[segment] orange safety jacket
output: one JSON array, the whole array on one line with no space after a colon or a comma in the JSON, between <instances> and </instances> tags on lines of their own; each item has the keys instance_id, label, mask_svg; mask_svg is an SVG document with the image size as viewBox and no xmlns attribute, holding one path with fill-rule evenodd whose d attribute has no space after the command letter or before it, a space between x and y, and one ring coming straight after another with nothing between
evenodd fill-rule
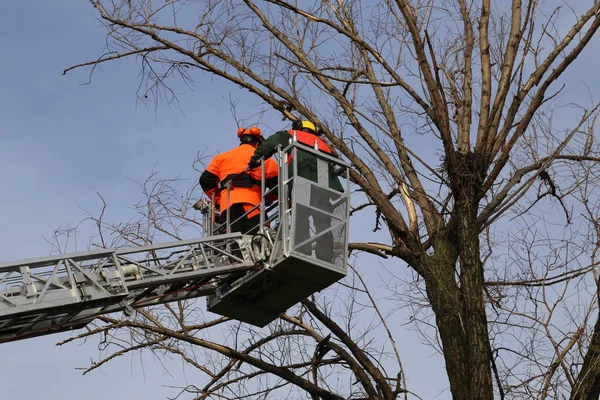
<instances>
[{"instance_id":1,"label":"orange safety jacket","mask_svg":"<svg viewBox=\"0 0 600 400\"><path fill-rule=\"evenodd\" d=\"M246 212L261 202L261 182L262 168L256 168L246 173L242 174L255 150L254 146L244 143L238 147L215 156L206 169L205 174L213 174L218 180L218 184L216 183L211 187L202 186L208 198L217 193L215 200L216 202L218 196L218 203L222 213L232 205L242 203ZM278 172L278 167L275 161L269 159L264 162L266 180L277 178ZM227 189L223 186L230 181L229 197L227 194ZM249 218L259 214L258 209L248 215Z\"/></svg>"},{"instance_id":2,"label":"orange safety jacket","mask_svg":"<svg viewBox=\"0 0 600 400\"><path fill-rule=\"evenodd\" d=\"M317 150L321 151L328 154L332 154L330 147L321 139L317 135L307 132L299 130L289 130L287 131L292 137L296 136L296 141L303 144L309 146L314 149L315 147L315 141L317 145ZM288 163L291 156L291 153L288 160Z\"/></svg>"}]
</instances>

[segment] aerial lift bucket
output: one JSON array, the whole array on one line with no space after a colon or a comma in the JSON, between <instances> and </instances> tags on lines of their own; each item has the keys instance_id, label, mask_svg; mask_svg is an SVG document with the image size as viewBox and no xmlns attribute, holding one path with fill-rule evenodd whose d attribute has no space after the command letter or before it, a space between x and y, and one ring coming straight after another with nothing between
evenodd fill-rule
<instances>
[{"instance_id":1,"label":"aerial lift bucket","mask_svg":"<svg viewBox=\"0 0 600 400\"><path fill-rule=\"evenodd\" d=\"M340 160L318 151L292 142L287 148L279 152L279 165L278 202L271 217L268 209L263 203L261 207L262 215L259 233L247 239L253 242L265 240L272 242L272 249L266 262L256 270L247 272L244 276L234 281L225 281L214 294L208 296L208 310L212 312L262 327L275 319L289 308L305 298L326 288L346 276L349 208L349 189L341 192L332 188L333 174L348 181L348 166ZM297 160L300 152L308 153L314 157L317 168L316 179L308 179L298 174ZM268 192L262 184L263 200Z\"/></svg>"}]
</instances>

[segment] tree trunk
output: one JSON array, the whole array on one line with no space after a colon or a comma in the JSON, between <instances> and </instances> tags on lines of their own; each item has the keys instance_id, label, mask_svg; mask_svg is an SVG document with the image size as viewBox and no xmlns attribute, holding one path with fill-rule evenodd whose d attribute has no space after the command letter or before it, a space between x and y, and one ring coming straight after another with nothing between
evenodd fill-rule
<instances>
[{"instance_id":1,"label":"tree trunk","mask_svg":"<svg viewBox=\"0 0 600 400\"><path fill-rule=\"evenodd\" d=\"M453 185L455 202L455 209L448 226L448 231L436 238L434 254L429 261L429 273L426 277L427 292L436 316L437 324L442 342L451 391L454 400L493 400L493 394L489 339L483 292L484 280L483 266L480 255L479 228L477 221L477 198L481 181L474 155L468 154L456 160L460 165L454 171L458 177ZM458 283L456 277L457 263L460 267Z\"/></svg>"},{"instance_id":2,"label":"tree trunk","mask_svg":"<svg viewBox=\"0 0 600 400\"><path fill-rule=\"evenodd\" d=\"M456 258L454 245L446 238L441 235L436 239L434 255L428 260L428 266L423 268L427 294L436 318L436 324L438 328L442 344L448 378L450 383L450 389L454 399L467 399L469 398L459 394L469 387L469 379L465 349L466 345L460 317L461 309L460 293L454 277Z\"/></svg>"},{"instance_id":3,"label":"tree trunk","mask_svg":"<svg viewBox=\"0 0 600 400\"><path fill-rule=\"evenodd\" d=\"M462 305L462 320L464 327L468 368L472 395L469 399L493 399L493 391L488 328L483 293L484 279L483 266L480 255L479 229L476 222L477 218L477 205L472 202L473 196L463 204L457 205L458 213L458 243L460 266L460 286Z\"/></svg>"},{"instance_id":4,"label":"tree trunk","mask_svg":"<svg viewBox=\"0 0 600 400\"><path fill-rule=\"evenodd\" d=\"M594 332L589 345L588 350L584 359L584 362L576 381L571 396L571 400L597 400L600 396L600 315L594 327Z\"/></svg>"},{"instance_id":5,"label":"tree trunk","mask_svg":"<svg viewBox=\"0 0 600 400\"><path fill-rule=\"evenodd\" d=\"M456 257L452 257L457 245L446 239L438 238L434 255L429 260L429 267L425 276L428 296L435 314L441 340L451 392L454 400L468 400L493 399L493 390L488 339L487 324L483 299L483 276L480 259L467 259L469 251L460 250L460 254L464 254L460 260L461 268L461 286L457 285L455 277ZM469 249L479 249L474 243Z\"/></svg>"}]
</instances>

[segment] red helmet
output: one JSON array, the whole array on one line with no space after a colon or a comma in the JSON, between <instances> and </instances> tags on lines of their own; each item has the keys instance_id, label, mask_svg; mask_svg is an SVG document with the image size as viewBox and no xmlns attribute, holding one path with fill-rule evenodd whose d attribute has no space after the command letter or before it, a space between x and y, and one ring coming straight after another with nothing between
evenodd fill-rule
<instances>
[{"instance_id":1,"label":"red helmet","mask_svg":"<svg viewBox=\"0 0 600 400\"><path fill-rule=\"evenodd\" d=\"M259 140L260 141L264 140L261 131L258 127L254 126L255 127L245 128L239 128L237 132L238 139L239 138L243 135L249 135L253 136Z\"/></svg>"}]
</instances>

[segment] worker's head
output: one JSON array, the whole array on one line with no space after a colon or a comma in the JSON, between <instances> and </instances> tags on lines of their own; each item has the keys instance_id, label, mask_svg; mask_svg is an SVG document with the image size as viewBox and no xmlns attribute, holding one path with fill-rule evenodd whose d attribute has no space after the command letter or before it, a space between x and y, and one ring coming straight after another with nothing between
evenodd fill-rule
<instances>
[{"instance_id":1,"label":"worker's head","mask_svg":"<svg viewBox=\"0 0 600 400\"><path fill-rule=\"evenodd\" d=\"M315 126L312 122L305 120L295 120L292 125L292 129L295 130L299 130L310 133L317 134L317 130Z\"/></svg>"},{"instance_id":2,"label":"worker's head","mask_svg":"<svg viewBox=\"0 0 600 400\"><path fill-rule=\"evenodd\" d=\"M262 135L261 131L258 127L254 126L249 128L239 128L237 132L238 138L240 139L240 143L245 143L250 144L256 146L261 143L264 139Z\"/></svg>"}]
</instances>

